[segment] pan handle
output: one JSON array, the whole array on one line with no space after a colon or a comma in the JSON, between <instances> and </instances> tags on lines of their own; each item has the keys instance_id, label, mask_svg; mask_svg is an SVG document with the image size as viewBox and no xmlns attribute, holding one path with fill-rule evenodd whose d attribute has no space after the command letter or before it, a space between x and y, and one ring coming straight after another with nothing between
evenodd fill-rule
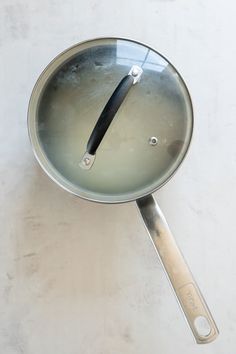
<instances>
[{"instance_id":1,"label":"pan handle","mask_svg":"<svg viewBox=\"0 0 236 354\"><path fill-rule=\"evenodd\" d=\"M176 296L194 336L197 343L200 344L208 343L216 339L219 333L213 318L203 297L174 239L166 221L161 211L152 195L137 200L137 205L142 216L145 225L153 243L162 264L168 277Z\"/></svg>"},{"instance_id":2,"label":"pan handle","mask_svg":"<svg viewBox=\"0 0 236 354\"><path fill-rule=\"evenodd\" d=\"M120 82L116 88L108 101L99 117L95 126L92 132L88 141L86 151L79 166L85 169L89 169L92 167L95 157L96 151L100 144L114 117L118 110L128 93L131 87L139 81L143 71L138 65L134 65L129 72Z\"/></svg>"}]
</instances>

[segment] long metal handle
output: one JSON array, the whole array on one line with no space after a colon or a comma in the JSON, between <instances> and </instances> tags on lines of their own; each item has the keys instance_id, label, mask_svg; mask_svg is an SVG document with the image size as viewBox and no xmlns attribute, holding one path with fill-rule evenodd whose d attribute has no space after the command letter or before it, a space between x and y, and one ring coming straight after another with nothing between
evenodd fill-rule
<instances>
[{"instance_id":1,"label":"long metal handle","mask_svg":"<svg viewBox=\"0 0 236 354\"><path fill-rule=\"evenodd\" d=\"M177 298L195 338L196 342L200 344L204 343L208 343L214 340L218 336L219 332L213 318L203 297L174 239L166 221L161 211L152 195L137 200L137 205L143 218L147 230L152 240L161 262L169 279Z\"/></svg>"},{"instance_id":2,"label":"long metal handle","mask_svg":"<svg viewBox=\"0 0 236 354\"><path fill-rule=\"evenodd\" d=\"M94 162L97 149L102 141L104 136L110 125L118 110L128 93L131 87L139 81L143 71L138 65L134 65L129 72L120 82L112 94L99 117L95 126L91 134L87 144L86 151L79 166L86 170L91 168Z\"/></svg>"}]
</instances>

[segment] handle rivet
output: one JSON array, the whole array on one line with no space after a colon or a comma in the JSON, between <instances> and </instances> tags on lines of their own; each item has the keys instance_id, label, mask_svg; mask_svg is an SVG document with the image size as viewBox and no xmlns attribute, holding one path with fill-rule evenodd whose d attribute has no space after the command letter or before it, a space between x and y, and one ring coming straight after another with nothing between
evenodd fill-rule
<instances>
[{"instance_id":1,"label":"handle rivet","mask_svg":"<svg viewBox=\"0 0 236 354\"><path fill-rule=\"evenodd\" d=\"M132 76L136 77L137 75L138 77L139 71L136 67L134 68L133 68L132 72Z\"/></svg>"},{"instance_id":2,"label":"handle rivet","mask_svg":"<svg viewBox=\"0 0 236 354\"><path fill-rule=\"evenodd\" d=\"M86 158L85 157L84 162L87 167L90 163L90 159L89 158Z\"/></svg>"},{"instance_id":3,"label":"handle rivet","mask_svg":"<svg viewBox=\"0 0 236 354\"><path fill-rule=\"evenodd\" d=\"M150 137L149 140L149 144L153 146L155 146L158 142L158 141L157 137Z\"/></svg>"}]
</instances>

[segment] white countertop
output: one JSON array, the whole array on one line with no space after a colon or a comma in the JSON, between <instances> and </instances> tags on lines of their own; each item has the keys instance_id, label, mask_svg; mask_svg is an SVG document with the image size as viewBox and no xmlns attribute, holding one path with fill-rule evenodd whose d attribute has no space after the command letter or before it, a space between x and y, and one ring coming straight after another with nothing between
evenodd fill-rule
<instances>
[{"instance_id":1,"label":"white countertop","mask_svg":"<svg viewBox=\"0 0 236 354\"><path fill-rule=\"evenodd\" d=\"M86 0L50 1L0 0L0 71L1 165L0 280L0 353L9 354L109 354L113 353L138 354L183 354L234 354L236 347L236 263L235 258L236 240L235 211L236 189L236 92L235 83L236 71L235 16L236 6L233 0L226 2L209 0L192 2L181 0L121 1L117 2ZM166 56L183 75L192 96L195 114L195 130L191 149L183 165L173 179L155 195L218 324L220 335L215 342L204 346L196 344L179 308L138 214L135 203L109 206L90 203L68 194L53 183L40 169L33 156L27 134L26 120L28 100L37 77L50 60L63 50L79 41L100 36L118 36L132 38L150 45Z\"/></svg>"}]
</instances>

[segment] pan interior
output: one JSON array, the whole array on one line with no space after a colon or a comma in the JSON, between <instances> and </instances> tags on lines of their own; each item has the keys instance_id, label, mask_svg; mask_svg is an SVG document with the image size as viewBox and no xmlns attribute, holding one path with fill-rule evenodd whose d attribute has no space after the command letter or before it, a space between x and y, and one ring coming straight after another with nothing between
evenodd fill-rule
<instances>
[{"instance_id":1,"label":"pan interior","mask_svg":"<svg viewBox=\"0 0 236 354\"><path fill-rule=\"evenodd\" d=\"M135 199L160 187L175 171L183 159L188 148L191 138L193 121L191 101L183 80L170 63L154 50L135 42L121 39L99 39L73 47L73 53L69 50L54 60L44 72L38 81L34 96L31 100L38 103L31 103L29 122L31 141L36 140L38 145L35 149L37 157L50 176L68 190L85 198L105 202L119 202ZM121 79L129 72L132 65L142 66L143 72L141 81L132 87L117 113L97 151L95 163L90 170L84 170L79 165L86 148L89 137L102 110Z\"/></svg>"}]
</instances>

